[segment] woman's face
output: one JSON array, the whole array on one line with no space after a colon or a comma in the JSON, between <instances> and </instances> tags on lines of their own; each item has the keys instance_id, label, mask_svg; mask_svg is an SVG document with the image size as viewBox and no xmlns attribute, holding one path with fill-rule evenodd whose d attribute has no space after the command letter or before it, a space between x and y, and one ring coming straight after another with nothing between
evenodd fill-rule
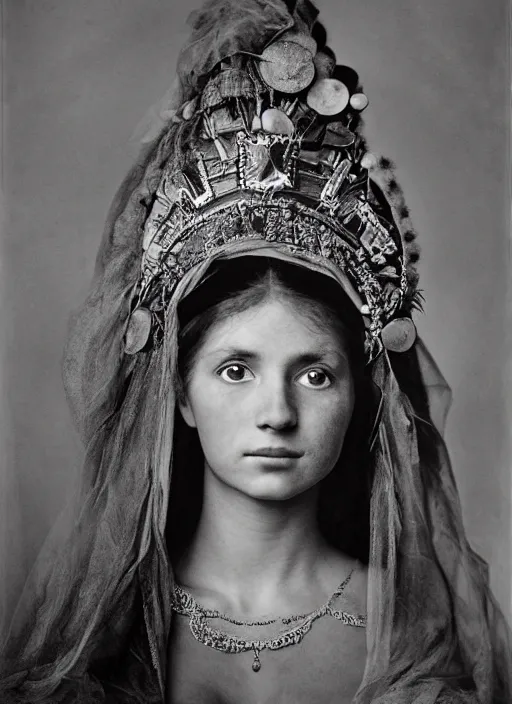
<instances>
[{"instance_id":1,"label":"woman's face","mask_svg":"<svg viewBox=\"0 0 512 704\"><path fill-rule=\"evenodd\" d=\"M187 424L197 429L205 458L205 470L213 474L218 481L255 499L266 500L285 500L312 488L331 471L339 457L354 405L354 390L346 343L338 332L331 329L323 318L314 323L310 310L305 316L298 303L272 299L212 325L194 360L180 409Z\"/></svg>"}]
</instances>

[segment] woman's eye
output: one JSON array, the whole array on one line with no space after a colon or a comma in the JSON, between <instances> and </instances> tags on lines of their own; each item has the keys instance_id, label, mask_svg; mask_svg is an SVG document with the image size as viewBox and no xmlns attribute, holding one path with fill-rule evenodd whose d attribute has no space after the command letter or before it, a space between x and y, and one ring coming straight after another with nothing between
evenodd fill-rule
<instances>
[{"instance_id":1,"label":"woman's eye","mask_svg":"<svg viewBox=\"0 0 512 704\"><path fill-rule=\"evenodd\" d=\"M303 385L310 388L321 389L329 387L331 384L331 379L327 373L321 369L312 369L301 375L298 381Z\"/></svg>"},{"instance_id":2,"label":"woman's eye","mask_svg":"<svg viewBox=\"0 0 512 704\"><path fill-rule=\"evenodd\" d=\"M225 381L232 383L243 382L254 378L254 376L247 367L240 364L231 364L224 367L217 372L220 377Z\"/></svg>"}]
</instances>

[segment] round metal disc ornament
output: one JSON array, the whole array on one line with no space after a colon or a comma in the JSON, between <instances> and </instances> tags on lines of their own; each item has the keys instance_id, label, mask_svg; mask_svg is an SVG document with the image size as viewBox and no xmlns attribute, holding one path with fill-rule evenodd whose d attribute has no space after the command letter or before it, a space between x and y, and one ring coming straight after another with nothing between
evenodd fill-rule
<instances>
[{"instance_id":1,"label":"round metal disc ornament","mask_svg":"<svg viewBox=\"0 0 512 704\"><path fill-rule=\"evenodd\" d=\"M294 42L288 41L278 41L266 47L260 58L259 69L262 78L269 87L284 93L297 93L308 87L314 79L315 69L310 51Z\"/></svg>"},{"instance_id":2,"label":"round metal disc ornament","mask_svg":"<svg viewBox=\"0 0 512 704\"><path fill-rule=\"evenodd\" d=\"M394 352L404 352L410 349L416 340L417 335L416 328L411 318L397 318L386 325L382 330L381 335L382 343L387 350Z\"/></svg>"},{"instance_id":3,"label":"round metal disc ornament","mask_svg":"<svg viewBox=\"0 0 512 704\"><path fill-rule=\"evenodd\" d=\"M125 338L125 352L128 354L136 354L145 346L149 338L151 329L152 319L150 311L146 308L140 307L133 312L130 318Z\"/></svg>"},{"instance_id":4,"label":"round metal disc ornament","mask_svg":"<svg viewBox=\"0 0 512 704\"><path fill-rule=\"evenodd\" d=\"M312 36L304 33L289 30L279 37L279 41L287 41L294 42L298 44L308 50L313 57L316 53L317 49L317 43Z\"/></svg>"},{"instance_id":5,"label":"round metal disc ornament","mask_svg":"<svg viewBox=\"0 0 512 704\"><path fill-rule=\"evenodd\" d=\"M349 103L350 96L349 91L345 84L336 79L330 78L324 78L316 81L309 91L307 97L307 104L320 115L330 116L335 115L343 111Z\"/></svg>"},{"instance_id":6,"label":"round metal disc ornament","mask_svg":"<svg viewBox=\"0 0 512 704\"><path fill-rule=\"evenodd\" d=\"M352 95L350 99L350 103L351 107L358 111L362 111L368 106L369 102L367 96L363 93L357 93Z\"/></svg>"},{"instance_id":7,"label":"round metal disc ornament","mask_svg":"<svg viewBox=\"0 0 512 704\"><path fill-rule=\"evenodd\" d=\"M276 108L269 108L262 113L261 118L261 126L264 132L275 134L289 135L290 137L294 132L294 125L291 119L282 111Z\"/></svg>"},{"instance_id":8,"label":"round metal disc ornament","mask_svg":"<svg viewBox=\"0 0 512 704\"><path fill-rule=\"evenodd\" d=\"M369 170L376 168L378 161L375 155L367 151L363 156L361 160L361 164L362 168Z\"/></svg>"}]
</instances>

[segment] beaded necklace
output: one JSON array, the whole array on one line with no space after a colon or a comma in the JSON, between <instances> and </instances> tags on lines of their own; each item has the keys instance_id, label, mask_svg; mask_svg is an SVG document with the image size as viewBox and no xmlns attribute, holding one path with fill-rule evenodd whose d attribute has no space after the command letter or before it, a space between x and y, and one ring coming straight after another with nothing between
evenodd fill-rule
<instances>
[{"instance_id":1,"label":"beaded necklace","mask_svg":"<svg viewBox=\"0 0 512 704\"><path fill-rule=\"evenodd\" d=\"M175 584L171 606L174 612L189 617L189 626L192 634L197 641L214 649L228 654L253 651L254 657L251 669L255 672L260 672L261 666L259 655L262 650L276 650L300 643L311 628L314 622L327 614L347 625L358 627L366 627L366 616L350 614L344 611L333 608L333 601L343 593L353 574L353 569L324 605L309 613L263 620L246 621L233 618L217 610L202 607L191 594ZM264 640L256 639L247 640L212 627L206 622L211 619L219 619L235 625L249 627L266 626L277 623L292 627L275 637Z\"/></svg>"}]
</instances>

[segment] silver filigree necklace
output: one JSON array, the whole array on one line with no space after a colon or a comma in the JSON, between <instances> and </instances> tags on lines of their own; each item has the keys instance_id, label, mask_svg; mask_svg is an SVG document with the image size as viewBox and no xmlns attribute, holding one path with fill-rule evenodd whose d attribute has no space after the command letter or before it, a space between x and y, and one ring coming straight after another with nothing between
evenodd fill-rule
<instances>
[{"instance_id":1,"label":"silver filigree necklace","mask_svg":"<svg viewBox=\"0 0 512 704\"><path fill-rule=\"evenodd\" d=\"M309 613L256 621L246 621L235 619L215 610L202 607L191 594L175 584L172 601L172 610L181 615L188 616L191 633L198 642L222 652L231 654L251 651L255 654L251 669L256 672L261 670L260 652L264 650L277 650L300 643L311 628L314 622L327 614L347 625L358 627L366 627L366 616L354 615L333 608L333 603L343 592L353 574L353 569L324 605ZM263 640L257 639L248 640L212 627L207 622L212 619L219 619L238 626L251 627L259 627L279 623L292 627L272 638Z\"/></svg>"}]
</instances>

